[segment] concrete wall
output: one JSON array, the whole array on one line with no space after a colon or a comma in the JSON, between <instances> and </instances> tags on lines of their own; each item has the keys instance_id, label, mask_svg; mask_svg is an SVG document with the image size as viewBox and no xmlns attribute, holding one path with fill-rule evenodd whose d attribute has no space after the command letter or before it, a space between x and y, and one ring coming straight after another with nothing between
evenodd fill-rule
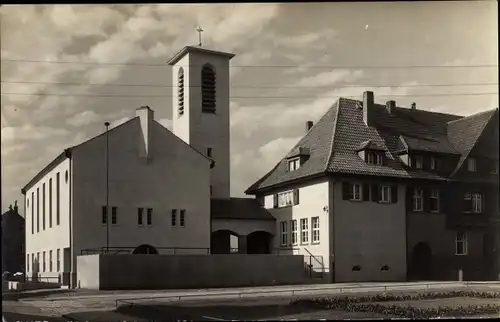
<instances>
[{"instance_id":1,"label":"concrete wall","mask_svg":"<svg viewBox=\"0 0 500 322\"><path fill-rule=\"evenodd\" d=\"M304 250L306 249L321 261L326 272L330 266L330 245L331 239L330 228L330 218L331 212L326 211L330 205L329 183L328 179L321 179L299 186L289 187L282 190L285 191L296 188L299 188L299 204L294 206L279 208L273 208L274 204L273 195L281 191L273 191L273 194L268 194L264 196L264 207L276 218L276 222L274 244L274 248L297 248L296 253L303 255L310 255ZM320 241L314 244L312 240L312 217L319 217L320 225ZM308 218L309 236L309 240L305 243L301 241L300 226L300 219ZM288 238L288 242L286 246L281 246L281 237L280 222L287 221ZM291 232L291 220L297 220L297 243L292 245Z\"/></svg>"},{"instance_id":2,"label":"concrete wall","mask_svg":"<svg viewBox=\"0 0 500 322\"><path fill-rule=\"evenodd\" d=\"M305 282L302 256L244 255L185 255L179 256L157 255L90 255L78 257L78 283L81 288L102 289L156 289L179 288L203 288L295 284ZM98 288L95 281L99 283Z\"/></svg>"},{"instance_id":3,"label":"concrete wall","mask_svg":"<svg viewBox=\"0 0 500 322\"><path fill-rule=\"evenodd\" d=\"M382 204L370 201L358 201L342 200L342 181L338 180L334 186L334 216L335 238L335 282L367 281L406 281L406 260L405 189L403 185L398 185L398 203ZM390 271L381 271L381 266L389 265ZM356 265L361 265L361 271L355 271L351 269ZM345 181L356 182L354 178Z\"/></svg>"},{"instance_id":4,"label":"concrete wall","mask_svg":"<svg viewBox=\"0 0 500 322\"><path fill-rule=\"evenodd\" d=\"M70 246L70 180L71 176L70 169L70 159L65 159L31 188L26 193L25 217L26 255L29 255L29 270L27 273L28 278L34 275L42 277L56 278L60 272L64 272L64 253L63 249ZM60 175L60 222L58 226L56 219L57 200L56 187L56 176L58 172ZM52 179L52 227L50 227L49 222L50 211L49 204L49 179ZM32 253L36 256L38 252L40 255L40 269L37 273L31 261ZM39 209L40 230L38 233L36 224L37 216L37 189L39 189ZM43 228L43 193L42 191L45 182L45 231ZM57 249L60 249L60 269L58 273L56 263ZM45 273L43 270L43 251L46 251L46 268ZM49 255L51 249L53 262L52 272L50 272ZM32 235L32 210L34 215L34 232ZM66 172L68 177L68 181L66 181ZM34 198L31 197L34 192Z\"/></svg>"},{"instance_id":5,"label":"concrete wall","mask_svg":"<svg viewBox=\"0 0 500 322\"><path fill-rule=\"evenodd\" d=\"M110 130L109 134L109 235L110 247L136 247L143 244L147 244L157 247L188 247L209 249L210 245L210 198L209 193L210 161L155 121L151 124L149 160L140 157L144 144L139 118L135 118L120 127ZM106 246L106 225L102 223L102 207L106 205L105 152L105 136L102 135L76 148L73 153L74 173L74 247L75 260L82 249ZM179 220L179 209L186 209L185 227L171 226L171 209L177 209L177 224ZM152 225L148 226L146 220L146 209L143 214L143 225L139 227L137 217L139 208L153 208ZM117 207L117 223L113 225L111 221L111 207ZM200 249L200 253L208 252Z\"/></svg>"},{"instance_id":6,"label":"concrete wall","mask_svg":"<svg viewBox=\"0 0 500 322\"><path fill-rule=\"evenodd\" d=\"M230 198L230 112L229 108L230 102L230 75L229 61L227 57L218 55L195 52L185 55L172 69L173 84L178 84L179 67L184 69L184 115L178 115L178 87L173 86L173 132L205 155L208 148L212 148L212 157L215 161L215 167L211 171L212 194L214 198ZM207 62L215 68L216 76L216 113L202 113L201 76L201 69Z\"/></svg>"}]
</instances>

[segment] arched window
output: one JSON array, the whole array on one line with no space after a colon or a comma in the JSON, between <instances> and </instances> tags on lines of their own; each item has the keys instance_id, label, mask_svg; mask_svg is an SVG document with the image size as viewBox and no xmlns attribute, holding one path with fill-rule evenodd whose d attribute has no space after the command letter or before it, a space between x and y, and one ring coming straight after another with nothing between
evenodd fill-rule
<instances>
[{"instance_id":1,"label":"arched window","mask_svg":"<svg viewBox=\"0 0 500 322\"><path fill-rule=\"evenodd\" d=\"M179 116L183 114L184 114L184 71L182 67L179 69L178 76L178 112Z\"/></svg>"},{"instance_id":2,"label":"arched window","mask_svg":"<svg viewBox=\"0 0 500 322\"><path fill-rule=\"evenodd\" d=\"M215 70L210 64L205 64L202 68L201 75L202 81L201 79L202 101L202 112L209 113L215 113L216 109L216 75Z\"/></svg>"}]
</instances>

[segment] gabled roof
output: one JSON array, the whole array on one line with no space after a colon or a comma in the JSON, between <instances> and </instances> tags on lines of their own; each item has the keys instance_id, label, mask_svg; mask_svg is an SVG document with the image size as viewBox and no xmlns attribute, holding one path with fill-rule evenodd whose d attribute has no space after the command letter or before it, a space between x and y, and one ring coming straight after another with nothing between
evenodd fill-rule
<instances>
[{"instance_id":1,"label":"gabled roof","mask_svg":"<svg viewBox=\"0 0 500 322\"><path fill-rule=\"evenodd\" d=\"M370 150L378 150L385 151L384 147L380 145L373 141L374 140L369 139L369 140L362 142L356 151L360 151L369 149Z\"/></svg>"},{"instance_id":2,"label":"gabled roof","mask_svg":"<svg viewBox=\"0 0 500 322\"><path fill-rule=\"evenodd\" d=\"M167 62L167 64L172 65L176 64L177 62L183 58L186 54L196 52L207 54L217 55L227 57L228 59L232 59L235 55L236 54L229 53L213 50L207 49L203 47L197 46L185 46L184 48L180 50L176 55Z\"/></svg>"},{"instance_id":3,"label":"gabled roof","mask_svg":"<svg viewBox=\"0 0 500 322\"><path fill-rule=\"evenodd\" d=\"M231 197L230 199L211 199L211 219L244 219L267 220L276 220L256 199L250 198L235 198Z\"/></svg>"},{"instance_id":4,"label":"gabled roof","mask_svg":"<svg viewBox=\"0 0 500 322\"><path fill-rule=\"evenodd\" d=\"M447 123L448 137L453 145L461 154L459 161L452 176L460 169L483 132L495 113L499 109L493 109L465 117L461 119L449 122Z\"/></svg>"},{"instance_id":5,"label":"gabled roof","mask_svg":"<svg viewBox=\"0 0 500 322\"><path fill-rule=\"evenodd\" d=\"M260 190L273 188L297 180L331 173L378 176L401 178L414 178L432 180L448 180L448 177L424 170L409 168L404 165L397 155L401 150L408 150L459 155L467 154L474 145L492 114L491 111L465 118L461 116L415 109L396 107L389 112L384 105L376 104L372 107L375 122L373 126L367 126L363 119L363 102L350 99L340 98L297 144L287 156L301 147L310 148L311 156L299 169L288 173L286 158L282 159L274 168L247 189L246 193L254 193ZM367 147L374 147L384 150L387 162L383 165L368 164L358 156L357 150ZM471 134L466 131L471 126Z\"/></svg>"}]
</instances>

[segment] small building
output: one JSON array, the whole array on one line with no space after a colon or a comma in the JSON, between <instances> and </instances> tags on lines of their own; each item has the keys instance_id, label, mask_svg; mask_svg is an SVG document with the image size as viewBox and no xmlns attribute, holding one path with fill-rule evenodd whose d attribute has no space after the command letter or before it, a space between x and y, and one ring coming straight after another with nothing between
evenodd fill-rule
<instances>
[{"instance_id":1,"label":"small building","mask_svg":"<svg viewBox=\"0 0 500 322\"><path fill-rule=\"evenodd\" d=\"M8 211L2 214L1 224L2 232L2 273L7 271L12 274L25 271L24 263L25 253L24 248L25 221L23 217L19 214L17 202L16 200L14 207L10 206L9 207Z\"/></svg>"},{"instance_id":2,"label":"small building","mask_svg":"<svg viewBox=\"0 0 500 322\"><path fill-rule=\"evenodd\" d=\"M443 280L457 279L461 270L464 280L499 279L499 262L500 252L498 150L499 108L465 117L416 109L415 103L409 108L397 107L394 101L376 105L373 92L365 92L363 101L341 98L315 123L307 120L304 137L270 171L249 187L246 193L254 195L277 220L274 247L304 254L313 254L322 269L330 272L332 281L341 282L366 281L393 281L438 279Z\"/></svg>"}]
</instances>

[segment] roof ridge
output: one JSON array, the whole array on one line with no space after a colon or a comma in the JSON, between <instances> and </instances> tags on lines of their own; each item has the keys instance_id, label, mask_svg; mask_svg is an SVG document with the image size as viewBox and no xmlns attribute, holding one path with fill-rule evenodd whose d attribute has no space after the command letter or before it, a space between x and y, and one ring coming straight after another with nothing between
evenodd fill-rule
<instances>
[{"instance_id":1,"label":"roof ridge","mask_svg":"<svg viewBox=\"0 0 500 322\"><path fill-rule=\"evenodd\" d=\"M333 157L334 149L335 137L336 129L340 111L340 105L341 107L340 101L345 98L340 97L337 101L336 103L337 107L335 113L335 118L332 131L330 149L327 161L325 167L324 171L327 172L332 158Z\"/></svg>"}]
</instances>

